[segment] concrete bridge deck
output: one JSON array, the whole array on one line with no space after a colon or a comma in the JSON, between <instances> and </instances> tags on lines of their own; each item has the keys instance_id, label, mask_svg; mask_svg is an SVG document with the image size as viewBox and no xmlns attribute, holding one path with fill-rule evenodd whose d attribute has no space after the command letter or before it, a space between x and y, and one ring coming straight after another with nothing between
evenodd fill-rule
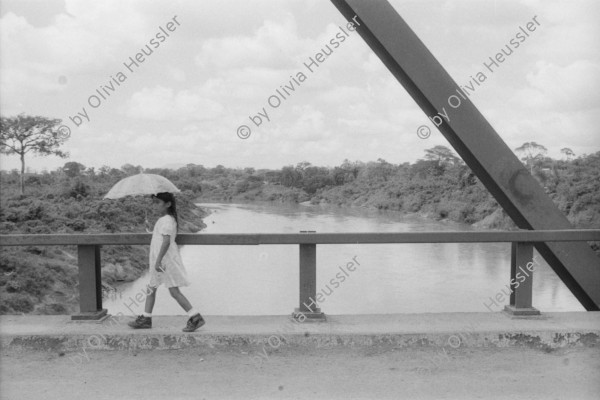
<instances>
[{"instance_id":1,"label":"concrete bridge deck","mask_svg":"<svg viewBox=\"0 0 600 400\"><path fill-rule=\"evenodd\" d=\"M128 318L90 322L74 322L67 316L0 316L2 359L0 366L0 398L123 399L375 399L509 399L595 399L600 391L600 312L567 312L517 319L502 313L458 313L346 316L328 316L327 322L297 323L284 316L244 317L206 316L207 325L194 334L180 332L187 317L154 317L154 329L133 331L125 325Z\"/></svg>"},{"instance_id":2,"label":"concrete bridge deck","mask_svg":"<svg viewBox=\"0 0 600 400\"><path fill-rule=\"evenodd\" d=\"M193 334L180 332L188 317L182 316L153 316L153 330L133 330L125 324L134 317L124 316L110 316L100 321L77 322L71 320L69 316L0 316L0 337L2 346L37 350L46 349L69 351L85 346L98 350L157 349L173 349L197 346L262 346L277 347L286 345L329 347L344 346L369 346L381 344L391 344L402 347L496 347L523 346L543 348L553 348L578 345L593 346L600 344L600 312L580 312L546 313L537 317L511 317L504 313L439 313L417 314L349 315L327 316L326 322L298 322L287 316L205 316L208 323Z\"/></svg>"}]
</instances>

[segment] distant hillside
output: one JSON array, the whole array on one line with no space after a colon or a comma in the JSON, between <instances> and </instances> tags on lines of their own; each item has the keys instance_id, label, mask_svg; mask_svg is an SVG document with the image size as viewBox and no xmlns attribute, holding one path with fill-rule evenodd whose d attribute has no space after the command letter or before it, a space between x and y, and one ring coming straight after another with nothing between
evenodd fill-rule
<instances>
[{"instance_id":1,"label":"distant hillside","mask_svg":"<svg viewBox=\"0 0 600 400\"><path fill-rule=\"evenodd\" d=\"M201 186L201 200L242 202L246 201L309 202L316 204L365 207L411 213L416 213L438 220L448 219L482 228L503 229L515 228L514 224L469 168L447 148L438 145L436 151L430 149L425 158L414 163L394 164L381 160L366 163L345 161L342 165L331 168L313 166L307 163L284 167L280 170L228 169L220 166L212 169L206 169L201 166L188 166L185 171ZM600 228L600 152L569 161L538 157L530 166L534 176L559 208L577 228Z\"/></svg>"}]
</instances>

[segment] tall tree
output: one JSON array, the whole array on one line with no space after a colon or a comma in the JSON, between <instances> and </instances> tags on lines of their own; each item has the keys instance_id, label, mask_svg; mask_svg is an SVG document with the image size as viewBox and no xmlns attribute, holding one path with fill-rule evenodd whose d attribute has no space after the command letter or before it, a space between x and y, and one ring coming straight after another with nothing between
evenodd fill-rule
<instances>
[{"instance_id":1,"label":"tall tree","mask_svg":"<svg viewBox=\"0 0 600 400\"><path fill-rule=\"evenodd\" d=\"M547 152L547 149L542 145L538 144L535 142L527 142L514 150L521 156L521 160L527 164L530 168L530 171L533 175L533 165L535 160L541 160Z\"/></svg>"},{"instance_id":2,"label":"tall tree","mask_svg":"<svg viewBox=\"0 0 600 400\"><path fill-rule=\"evenodd\" d=\"M63 167L63 171L69 178L73 178L79 176L85 170L85 166L82 164L77 162L71 161L66 163Z\"/></svg>"},{"instance_id":3,"label":"tall tree","mask_svg":"<svg viewBox=\"0 0 600 400\"><path fill-rule=\"evenodd\" d=\"M363 164L359 161L350 162L348 159L345 159L340 167L348 173L350 173L352 177L352 180L355 180L358 176L360 171L363 166Z\"/></svg>"},{"instance_id":4,"label":"tall tree","mask_svg":"<svg viewBox=\"0 0 600 400\"><path fill-rule=\"evenodd\" d=\"M569 162L575 155L575 153L569 148L564 148L560 150L562 154L564 154Z\"/></svg>"},{"instance_id":5,"label":"tall tree","mask_svg":"<svg viewBox=\"0 0 600 400\"><path fill-rule=\"evenodd\" d=\"M447 164L454 165L458 164L460 159L452 152L452 150L445 146L437 145L430 149L425 149L425 159L432 161L437 161L439 166Z\"/></svg>"},{"instance_id":6,"label":"tall tree","mask_svg":"<svg viewBox=\"0 0 600 400\"><path fill-rule=\"evenodd\" d=\"M59 132L58 127L62 120L58 119L51 119L39 116L30 116L23 114L13 117L0 117L0 153L9 154L15 154L19 155L21 163L20 182L20 188L21 194L24 194L25 156L29 152L40 155L54 155L63 158L68 157L68 153L59 150L59 146L63 144L67 137Z\"/></svg>"}]
</instances>

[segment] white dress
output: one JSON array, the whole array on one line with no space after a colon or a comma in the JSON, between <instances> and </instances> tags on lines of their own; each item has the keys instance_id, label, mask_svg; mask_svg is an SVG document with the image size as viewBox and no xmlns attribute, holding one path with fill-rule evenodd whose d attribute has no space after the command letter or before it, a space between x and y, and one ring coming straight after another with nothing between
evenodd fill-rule
<instances>
[{"instance_id":1,"label":"white dress","mask_svg":"<svg viewBox=\"0 0 600 400\"><path fill-rule=\"evenodd\" d=\"M175 219L171 215L166 215L158 219L154 227L150 246L149 259L149 263L150 279L149 286L154 287L164 284L166 288L175 287L188 286L190 283L187 278L187 274L180 255L178 247L175 241L177 230ZM166 253L162 259L162 265L165 271L164 272L156 271L155 264L163 242L163 235L170 235L170 245Z\"/></svg>"}]
</instances>

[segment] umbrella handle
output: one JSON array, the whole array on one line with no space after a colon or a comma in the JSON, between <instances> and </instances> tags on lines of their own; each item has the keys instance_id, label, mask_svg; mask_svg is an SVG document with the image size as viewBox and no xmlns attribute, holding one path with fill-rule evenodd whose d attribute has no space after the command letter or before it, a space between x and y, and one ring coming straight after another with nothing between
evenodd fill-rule
<instances>
[{"instance_id":1,"label":"umbrella handle","mask_svg":"<svg viewBox=\"0 0 600 400\"><path fill-rule=\"evenodd\" d=\"M148 227L149 223L147 214L147 210L144 210L145 214L145 228L147 233L151 233L153 232L148 229Z\"/></svg>"}]
</instances>

